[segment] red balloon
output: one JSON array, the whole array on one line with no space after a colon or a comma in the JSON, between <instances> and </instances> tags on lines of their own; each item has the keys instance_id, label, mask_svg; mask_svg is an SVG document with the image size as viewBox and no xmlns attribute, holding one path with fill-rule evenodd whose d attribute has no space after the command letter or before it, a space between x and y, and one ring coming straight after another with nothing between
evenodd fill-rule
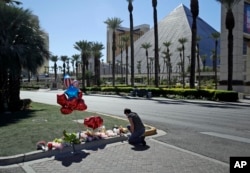
<instances>
[{"instance_id":1,"label":"red balloon","mask_svg":"<svg viewBox=\"0 0 250 173\"><path fill-rule=\"evenodd\" d=\"M88 117L84 119L84 125L90 128L95 129L101 126L102 126L103 122L103 119L101 117L97 116L90 116L92 117Z\"/></svg>"},{"instance_id":2,"label":"red balloon","mask_svg":"<svg viewBox=\"0 0 250 173\"><path fill-rule=\"evenodd\" d=\"M62 114L69 114L73 112L73 110L69 108L65 107L62 107L60 110Z\"/></svg>"},{"instance_id":3,"label":"red balloon","mask_svg":"<svg viewBox=\"0 0 250 173\"><path fill-rule=\"evenodd\" d=\"M67 101L67 105L66 103L67 107L68 107L72 109L75 109L77 105L78 101L76 98L72 98L74 99L68 99Z\"/></svg>"},{"instance_id":4,"label":"red balloon","mask_svg":"<svg viewBox=\"0 0 250 173\"><path fill-rule=\"evenodd\" d=\"M87 109L87 105L85 104L83 99L78 99L78 103L75 109L81 111L83 111Z\"/></svg>"},{"instance_id":5,"label":"red balloon","mask_svg":"<svg viewBox=\"0 0 250 173\"><path fill-rule=\"evenodd\" d=\"M62 95L57 94L57 103L61 105L61 106L65 106L67 102L67 98L65 94L60 94Z\"/></svg>"},{"instance_id":6,"label":"red balloon","mask_svg":"<svg viewBox=\"0 0 250 173\"><path fill-rule=\"evenodd\" d=\"M81 99L83 95L82 91L79 91L78 94L78 98Z\"/></svg>"}]
</instances>

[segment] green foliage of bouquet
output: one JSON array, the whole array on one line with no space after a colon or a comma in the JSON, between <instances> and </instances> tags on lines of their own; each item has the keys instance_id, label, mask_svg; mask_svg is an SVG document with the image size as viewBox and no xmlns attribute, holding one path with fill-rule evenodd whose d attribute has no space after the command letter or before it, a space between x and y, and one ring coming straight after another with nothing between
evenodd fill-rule
<instances>
[{"instance_id":1,"label":"green foliage of bouquet","mask_svg":"<svg viewBox=\"0 0 250 173\"><path fill-rule=\"evenodd\" d=\"M66 142L73 144L80 144L81 143L79 138L77 137L76 133L67 133L65 129L63 132L64 138L63 140Z\"/></svg>"}]
</instances>

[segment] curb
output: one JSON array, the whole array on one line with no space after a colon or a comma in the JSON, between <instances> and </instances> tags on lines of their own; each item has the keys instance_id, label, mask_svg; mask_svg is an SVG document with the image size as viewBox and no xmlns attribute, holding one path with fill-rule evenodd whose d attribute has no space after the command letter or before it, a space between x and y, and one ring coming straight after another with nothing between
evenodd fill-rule
<instances>
[{"instance_id":1,"label":"curb","mask_svg":"<svg viewBox=\"0 0 250 173\"><path fill-rule=\"evenodd\" d=\"M56 149L52 150L44 151L39 150L31 152L26 153L24 154L20 154L12 156L0 157L0 166L6 166L14 164L17 164L34 160L56 156L68 153L74 153L74 151L79 151L79 150L96 148L101 146L113 143L126 141L127 139L128 138L124 135L120 136L112 137L109 138L97 140L89 142L86 142L82 144L77 144L73 146L75 147L71 146L66 147L61 150ZM145 136L149 136L157 134L157 132L156 128L149 126L147 126L151 129L146 130L145 135Z\"/></svg>"},{"instance_id":2,"label":"curb","mask_svg":"<svg viewBox=\"0 0 250 173\"><path fill-rule=\"evenodd\" d=\"M146 127L149 127L151 129L146 130L144 134L146 136L150 136L158 134L157 133L157 129L154 127L146 125Z\"/></svg>"}]
</instances>

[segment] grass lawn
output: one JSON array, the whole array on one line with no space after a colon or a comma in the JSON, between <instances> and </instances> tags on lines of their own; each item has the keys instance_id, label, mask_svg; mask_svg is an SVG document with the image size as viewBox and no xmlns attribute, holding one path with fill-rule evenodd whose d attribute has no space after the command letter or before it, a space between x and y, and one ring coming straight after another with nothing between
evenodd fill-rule
<instances>
[{"instance_id":1,"label":"grass lawn","mask_svg":"<svg viewBox=\"0 0 250 173\"><path fill-rule=\"evenodd\" d=\"M99 115L98 114L86 111L75 111L70 114L66 115L61 114L59 106L48 105L44 104L37 103L31 102L31 109L10 114L0 114L0 156L9 156L28 152L36 150L36 144L38 141L45 140L46 142L51 141L56 138L60 138L64 135L61 133L65 130L70 133L81 131L85 131L87 128L83 125L72 121L82 119L89 116L99 116L103 118L106 129L111 129L115 125L126 127L129 122L125 119L123 120L109 116Z\"/></svg>"}]
</instances>

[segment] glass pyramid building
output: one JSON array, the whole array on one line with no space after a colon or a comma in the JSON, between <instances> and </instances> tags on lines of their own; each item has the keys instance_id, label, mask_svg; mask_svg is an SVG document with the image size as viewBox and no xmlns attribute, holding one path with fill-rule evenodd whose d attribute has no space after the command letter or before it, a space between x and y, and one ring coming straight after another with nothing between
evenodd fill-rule
<instances>
[{"instance_id":1,"label":"glass pyramid building","mask_svg":"<svg viewBox=\"0 0 250 173\"><path fill-rule=\"evenodd\" d=\"M191 29L192 23L192 15L191 11L187 7L181 4L176 8L168 15L160 21L158 23L158 30L159 50L159 61L161 73L164 73L164 60L164 55L162 52L167 50L166 46L163 45L164 42L171 42L169 49L171 56L172 72L174 73L178 71L180 62L180 52L178 49L181 45L178 40L181 38L186 38L187 42L184 44L185 48L185 66L186 72L189 65L191 54L191 39L192 33ZM212 33L218 32L198 16L197 21L197 34L200 39L199 43L200 51L200 56L206 56L205 65L212 67L212 53L215 49L215 41L212 37ZM141 67L140 74L147 74L147 61L146 56L145 49L141 48L142 44L149 43L153 46L148 49L148 54L153 60L154 52L154 28L152 28L141 37L141 38L134 42L134 55L135 59L134 63L135 71L134 69L136 75L140 72L136 68L139 60L141 63ZM130 48L128 53L129 59L129 68L130 66ZM120 60L121 55L116 56L116 60ZM201 58L200 60L201 70L203 66ZM125 58L125 52L124 50L122 57ZM218 52L220 49L218 44ZM197 67L197 61L196 64Z\"/></svg>"}]
</instances>

